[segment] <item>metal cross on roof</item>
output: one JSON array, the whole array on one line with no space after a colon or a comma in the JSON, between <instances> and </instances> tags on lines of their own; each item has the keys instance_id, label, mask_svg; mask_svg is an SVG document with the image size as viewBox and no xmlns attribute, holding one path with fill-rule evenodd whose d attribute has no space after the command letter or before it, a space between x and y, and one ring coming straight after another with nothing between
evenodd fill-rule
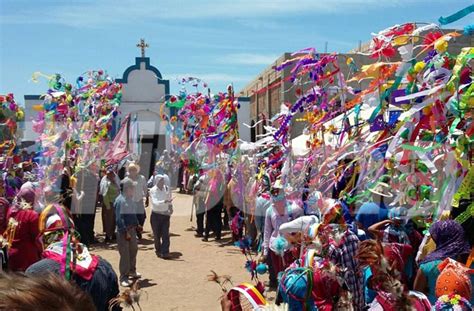
<instances>
[{"instance_id":1,"label":"metal cross on roof","mask_svg":"<svg viewBox=\"0 0 474 311\"><path fill-rule=\"evenodd\" d=\"M141 56L144 57L145 57L145 49L149 47L148 43L145 43L145 39L141 38L143 39L140 39L140 44L139 42L136 46L140 48L141 50Z\"/></svg>"}]
</instances>

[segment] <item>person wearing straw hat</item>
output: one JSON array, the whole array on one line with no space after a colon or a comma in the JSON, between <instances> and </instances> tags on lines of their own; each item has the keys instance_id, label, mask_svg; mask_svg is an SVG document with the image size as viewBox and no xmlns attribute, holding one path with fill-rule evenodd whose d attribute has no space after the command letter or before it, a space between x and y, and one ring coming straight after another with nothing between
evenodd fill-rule
<instances>
[{"instance_id":1,"label":"person wearing straw hat","mask_svg":"<svg viewBox=\"0 0 474 311\"><path fill-rule=\"evenodd\" d=\"M120 256L119 268L120 272L120 284L125 287L132 286L128 278L136 279L142 277L136 270L136 259L138 250L137 237L137 233L142 232L142 228L137 217L137 206L133 198L135 192L136 182L126 176L122 182L123 191L117 198L114 203L116 219L117 233L117 243Z\"/></svg>"},{"instance_id":2,"label":"person wearing straw hat","mask_svg":"<svg viewBox=\"0 0 474 311\"><path fill-rule=\"evenodd\" d=\"M206 174L209 174L208 185L206 193L205 201L206 211L206 220L203 241L208 241L210 234L211 229L215 235L215 241L221 240L222 230L222 219L223 201L224 188L225 184L224 181L224 177L220 169L212 169Z\"/></svg>"},{"instance_id":3,"label":"person wearing straw hat","mask_svg":"<svg viewBox=\"0 0 474 311\"><path fill-rule=\"evenodd\" d=\"M268 208L265 216L264 237L262 246L263 250L259 260L262 262L269 260L269 264L272 268L270 275L270 287L273 288L277 286L277 275L287 267L284 267L292 262L284 262L284 258L288 261L292 256L288 251L282 256L278 256L278 251L273 246L280 236L279 230L281 225L297 218L303 215L303 210L299 207L287 201L285 195L283 187L280 180L277 180L272 187L270 191L272 203L271 208Z\"/></svg>"},{"instance_id":4,"label":"person wearing straw hat","mask_svg":"<svg viewBox=\"0 0 474 311\"><path fill-rule=\"evenodd\" d=\"M71 210L72 206L72 192L73 192L71 184L71 173L72 169L71 168L66 161L65 163L63 163L64 167L61 175L57 182L58 182L58 184L60 199L61 204L65 206L68 210Z\"/></svg>"},{"instance_id":5,"label":"person wearing straw hat","mask_svg":"<svg viewBox=\"0 0 474 311\"><path fill-rule=\"evenodd\" d=\"M367 239L368 232L368 228L375 224L387 219L388 214L388 210L385 205L384 200L385 197L391 197L393 196L389 189L388 185L384 183L379 183L374 187L368 189L372 194L373 192L372 199L365 202L358 208L355 214L355 221L359 230L364 230ZM378 197L380 203L376 203ZM360 238L362 236L358 234Z\"/></svg>"}]
</instances>

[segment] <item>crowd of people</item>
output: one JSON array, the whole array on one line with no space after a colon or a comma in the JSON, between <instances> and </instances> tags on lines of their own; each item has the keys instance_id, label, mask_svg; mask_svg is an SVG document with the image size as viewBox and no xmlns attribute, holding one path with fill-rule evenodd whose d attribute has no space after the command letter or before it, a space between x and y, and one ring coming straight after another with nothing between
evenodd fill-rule
<instances>
[{"instance_id":1,"label":"crowd of people","mask_svg":"<svg viewBox=\"0 0 474 311\"><path fill-rule=\"evenodd\" d=\"M472 200L461 200L459 206L445 212L428 226L421 215L412 214L408 205L393 205L393 197L381 187L372 190L368 200L361 203L347 203L341 193L348 189L351 178L347 173L340 175L329 196L325 196L305 179L300 187L287 188L283 181L284 162L267 170L261 171L262 162L252 166L244 156L242 170L227 165L225 160L193 172L184 167L189 180L178 179L185 191L193 194L193 213L196 217L196 236L207 242L213 235L216 242L222 239L224 229L229 229L237 246L249 243L246 247L255 255L255 265L267 265L269 281L265 288L259 280L250 290L262 296L258 309L270 308L263 297L269 292L275 292L277 305L287 305L292 310L471 310L474 299L472 285L474 251L473 218L461 223L454 220L472 205ZM155 250L169 247L168 231L156 233L155 224L166 223L161 228L169 227L169 205L173 198L166 188L169 183L167 176L156 173L158 181L149 193L153 211L151 222L155 233ZM222 300L222 310L236 310L243 300L232 288ZM244 299L250 299L255 309L255 301L247 295ZM153 213L158 210L162 212L157 215ZM307 177L312 173L308 168ZM349 174L357 170L348 170ZM160 233L163 240L159 242Z\"/></svg>"},{"instance_id":2,"label":"crowd of people","mask_svg":"<svg viewBox=\"0 0 474 311\"><path fill-rule=\"evenodd\" d=\"M292 310L471 310L474 299L472 284L474 280L474 251L473 218L461 223L457 221L459 215L469 210L473 200L465 199L428 226L423 215L415 215L408 204L393 204L393 197L385 187L371 188L371 194L365 202L349 203L344 200L343 190L348 191L354 170L347 170L340 175L329 195L324 195L308 181L312 171L309 167L301 186L290 187L283 185L285 163L281 162L269 169L261 171L262 163L273 160L271 156L253 165L244 157L245 166L239 169L219 163L191 175L187 188L193 192L196 218L196 236L207 242L212 231L217 242L221 239L223 227L228 227L237 246L250 242L249 248L256 256L256 264L267 264L270 279L265 289L259 280L253 289L258 288L263 296L265 291L275 291L277 304L285 303ZM235 295L232 290L223 299L223 309L233 310L239 304L231 301ZM272 153L279 153L277 147ZM348 163L340 162L341 167Z\"/></svg>"},{"instance_id":3,"label":"crowd of people","mask_svg":"<svg viewBox=\"0 0 474 311\"><path fill-rule=\"evenodd\" d=\"M10 282L14 279L20 281L19 289L34 287L39 291L44 291L49 282L38 280L46 276L52 280L49 275L52 274L73 281L74 286L84 291L97 310L108 310L110 301L119 295L119 286L131 287L141 276L136 267L138 247L146 217L145 206L151 206L151 224L155 245L156 255L164 259L169 259L170 242L169 237L170 217L173 211L171 191L171 187L168 176L162 173L156 173L148 180L141 174L139 165L134 162L125 161L120 169L116 166L108 166L100 168L94 164L75 171L65 163L63 171L55 187L44 189L38 186L38 177L37 164L33 154L22 153L22 157L16 156L7 163L2 163L2 176L0 184L0 229L2 233L0 240L1 249L0 253L1 267L4 272L20 273L35 280L27 281L16 276L4 274L1 278L1 282ZM120 259L118 275L106 260L89 252L89 246L99 243L95 219L99 207L102 218L102 227L105 238L102 242L109 244L116 242ZM8 297L6 306L14 306L18 297L12 292L4 294ZM159 164L156 171L163 171L163 166ZM71 295L82 296L73 291ZM121 309L116 304L112 309Z\"/></svg>"},{"instance_id":4,"label":"crowd of people","mask_svg":"<svg viewBox=\"0 0 474 311\"><path fill-rule=\"evenodd\" d=\"M346 189L347 177L335 184L331 197L327 197L307 184L294 193L283 185L281 171L283 166L277 166L263 173L251 165L238 172L222 161L210 168L202 168L193 174L187 166L178 181L186 192L192 192L197 236L208 242L212 232L217 242L221 239L223 228L229 228L236 243L249 238L257 262L268 265L269 281L266 291L276 291L276 302L289 304L291 310L309 309L314 310L413 310L446 310L450 305L462 310L470 310L473 302L472 284L473 250L472 218L462 224L452 220L472 204L470 200L462 200L459 207L445 213L426 230L406 206L389 206L390 197L381 190L373 190L372 199L358 206L344 201L340 195L341 189ZM98 310L108 309L109 301L119 294L119 286L128 287L141 276L136 267L138 246L146 216L145 204L151 207L150 219L156 255L168 260L170 251L170 219L173 212L172 186L161 158L149 180L140 174L140 167L134 162L127 163L119 170L111 165L100 170L94 164L73 174L66 165L56 189L36 189L34 158L26 154L3 172L0 203L0 225L3 231L2 266L5 271L22 272L33 278L54 275L64 276L85 292ZM97 242L94 225L97 206L100 206L106 244L116 240L120 259L118 275L106 260L90 253L88 247ZM225 309L232 305L227 295L223 304ZM25 281L32 286L41 286L40 281ZM256 195L245 196L247 190Z\"/></svg>"},{"instance_id":5,"label":"crowd of people","mask_svg":"<svg viewBox=\"0 0 474 311\"><path fill-rule=\"evenodd\" d=\"M32 280L21 279L17 276L2 274L2 282L10 283L17 279L18 284L1 293L5 296L2 300L6 309L15 309L15 304L29 303L25 292L44 293L48 297L58 291L61 283L53 286L54 275L73 281L70 297L64 296L65 307L70 303L74 305L73 298L83 302L86 309L108 310L109 301L119 294L118 280L113 268L106 260L89 252L88 246L93 242L88 231L93 229L87 222L91 215L80 215L77 211L77 197L86 196L83 191L74 198L65 201L66 195L59 186L54 196L54 189L43 190L36 187L35 163L33 158L23 158L19 164L12 163L10 167L4 167L5 173L2 174L1 220L2 236L1 240L2 250L2 271L14 273L22 273ZM46 301L37 300L38 305L47 305ZM78 190L75 188L69 195L74 195ZM93 171L87 171L90 176ZM20 296L21 291L25 296ZM71 202L70 206L66 201Z\"/></svg>"},{"instance_id":6,"label":"crowd of people","mask_svg":"<svg viewBox=\"0 0 474 311\"><path fill-rule=\"evenodd\" d=\"M256 264L267 263L270 278L265 291L276 291L276 304L285 304L292 310L471 310L474 299L472 284L474 280L474 247L473 222L472 218L461 224L454 219L472 205L472 200L461 200L460 206L445 212L427 228L422 216L410 213L410 206L392 206L393 198L381 189L373 189L371 199L361 204L348 204L340 194L343 189L347 189L349 178L341 178L332 191L332 196L325 197L320 191L308 184L298 189L285 187L282 181L282 165L261 174L244 170L244 180L248 181L247 190L257 195L244 197L245 204L231 199L231 207L239 206L238 213L232 216L236 225L233 229L236 245L245 244L245 240L251 240L250 249L257 255ZM234 193L238 176L232 176L228 179L215 172L209 172L199 180L218 178L218 183L224 180L227 186L226 193ZM241 301L235 298L235 291L231 290L222 300L223 310L235 310ZM255 286L264 296L264 288L258 279ZM259 306L263 309L268 306L263 300Z\"/></svg>"},{"instance_id":7,"label":"crowd of people","mask_svg":"<svg viewBox=\"0 0 474 311\"><path fill-rule=\"evenodd\" d=\"M114 139L111 133L121 100L121 85L101 71L92 71L77 79L75 89L58 75L49 77L50 87L33 126L39 135L37 155L21 150L15 134L24 114L11 95L0 97L2 108L0 133L5 142L0 143L0 230L2 234L0 258L3 270L24 274L0 276L0 288L11 287L0 294L0 308L13 309L22 301L17 292L42 293L49 287L54 292L55 275L70 281L71 295L64 298L64 306L80 301L99 310L118 309L119 286L133 288L142 275L137 271L137 256L148 207L156 257L170 260L170 224L173 211L173 187L193 195L191 217L196 216L196 237L206 242L223 240L223 229L231 230L233 241L245 256L245 266L256 285L245 283L234 287L221 298L222 310L242 310L247 302L251 309L274 308L265 302L265 291L275 291L275 305L284 305L293 310L473 310L474 218L473 188L474 181L473 150L474 120L473 47L450 45L461 33L442 29L439 24L411 22L387 28L375 34L366 50L358 53L364 64L359 68L350 54L318 53L315 48L301 49L273 67L288 77L266 89L289 85L296 98L294 102L282 102L279 112L270 118L259 116L260 121L248 127L263 129L254 143L239 140L238 111L240 104L231 84L225 93L199 92L169 97L160 113L173 152L164 151L148 181L135 159L140 158L137 117L127 116ZM107 261L89 252L90 246L98 242L94 224L99 206L106 243L116 242L120 259L118 275ZM473 5L439 20L440 25L449 24L474 11ZM306 122L302 136L293 138L295 122ZM269 281L266 287L257 276L269 272ZM220 284L221 277L214 272L209 279ZM472 36L470 26L465 29L465 35ZM39 305L48 304L39 298Z\"/></svg>"},{"instance_id":8,"label":"crowd of people","mask_svg":"<svg viewBox=\"0 0 474 311\"><path fill-rule=\"evenodd\" d=\"M394 205L392 196L382 186L372 190L368 200L361 203L347 203L341 194L350 187L349 183L355 170L349 170L339 176L329 196L325 196L309 183L310 167L303 182L299 187L288 188L283 181L284 162L262 171L262 162L273 160L271 155L265 160L260 159L257 165L253 165L244 157L242 169L226 165L225 160L191 173L186 165L184 169L189 177L186 183L182 178L178 178L184 189L193 194L193 210L196 217L196 236L207 242L212 233L216 241L221 240L224 228L230 228L235 245L242 245L244 240L251 241L249 247L256 256L256 264L267 264L269 279L266 290L276 292L277 304L285 303L292 310L452 310L471 310L474 299L472 286L474 250L473 219L469 219L461 224L454 220L469 208L473 200L461 200L459 206L444 212L440 218L427 227L422 215L411 214L409 205ZM223 298L223 309L236 307L234 290ZM264 287L257 283L255 287L264 293ZM166 202L167 195L163 193L161 202ZM164 179L158 186L163 188L166 183ZM272 153L280 152L277 147ZM340 162L341 167L348 163Z\"/></svg>"},{"instance_id":9,"label":"crowd of people","mask_svg":"<svg viewBox=\"0 0 474 311\"><path fill-rule=\"evenodd\" d=\"M304 191L301 197L290 196L276 173L263 176L251 187L258 187L255 198L241 198L236 186L238 181L229 168L220 165L217 169L203 170L191 176L185 188L193 192L197 224L196 235L207 242L212 231L217 241L221 239L223 227L230 226L234 242L250 235L259 262L269 264L269 290L277 290L277 302L285 302L297 310L308 304L320 310L349 307L359 311L369 306L371 310L388 310L408 305L427 311L429 305L436 306L456 303L468 311L473 300L471 271L473 259L472 220L462 225L451 219L461 212L457 209L443 215L443 219L434 222L427 233L420 228L404 207L387 207L385 195L373 193L373 200L355 208L338 199L338 191L334 191L335 198L325 198L317 191ZM4 270L25 272L29 276L40 276L50 273L69 276L79 288L90 294L94 305L101 310L108 308L108 301L118 295L118 284L129 287L135 279L142 277L136 269L138 245L145 220L145 204L147 200L151 209L150 220L154 238L156 256L169 259L170 241L169 237L170 217L173 212L170 178L165 174L160 161L148 182L141 174L137 164L130 162L122 173L109 166L101 172L93 165L72 175L66 168L57 189L47 189L49 195L40 202L33 175L34 160L27 157L5 172L2 179L1 226L4 233L2 264ZM96 206L101 206L103 228L106 242L116 241L120 257L118 278L108 261L89 253L88 246L97 242L94 232ZM71 252L70 266L65 267L65 252ZM466 209L472 202L464 200L461 205Z\"/></svg>"}]
</instances>

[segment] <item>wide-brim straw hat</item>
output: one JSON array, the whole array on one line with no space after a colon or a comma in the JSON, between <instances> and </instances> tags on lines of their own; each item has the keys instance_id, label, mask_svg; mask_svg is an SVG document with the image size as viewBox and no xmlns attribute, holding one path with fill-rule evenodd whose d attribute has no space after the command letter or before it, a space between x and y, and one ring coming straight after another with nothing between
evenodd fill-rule
<instances>
[{"instance_id":1,"label":"wide-brim straw hat","mask_svg":"<svg viewBox=\"0 0 474 311\"><path fill-rule=\"evenodd\" d=\"M129 171L131 169L136 169L138 173L139 171L140 173L140 167L139 165L135 163L132 163L128 165L127 170Z\"/></svg>"},{"instance_id":2,"label":"wide-brim straw hat","mask_svg":"<svg viewBox=\"0 0 474 311\"><path fill-rule=\"evenodd\" d=\"M392 197L394 196L392 192L390 190L390 185L387 184L382 182L378 182L374 187L370 187L368 190L373 193L384 197Z\"/></svg>"}]
</instances>

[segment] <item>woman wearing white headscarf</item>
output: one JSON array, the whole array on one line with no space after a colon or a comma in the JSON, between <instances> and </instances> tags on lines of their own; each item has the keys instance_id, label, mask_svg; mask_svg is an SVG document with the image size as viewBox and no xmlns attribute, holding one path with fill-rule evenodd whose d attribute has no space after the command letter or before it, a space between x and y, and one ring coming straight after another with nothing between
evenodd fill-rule
<instances>
[{"instance_id":1,"label":"woman wearing white headscarf","mask_svg":"<svg viewBox=\"0 0 474 311\"><path fill-rule=\"evenodd\" d=\"M170 217L173 211L172 204L171 190L164 180L166 180L165 175L159 174L156 178L156 183L150 190L150 198L152 210L151 217L151 225L154 237L155 251L156 255L161 258L168 259L169 255L170 237L169 238Z\"/></svg>"}]
</instances>

